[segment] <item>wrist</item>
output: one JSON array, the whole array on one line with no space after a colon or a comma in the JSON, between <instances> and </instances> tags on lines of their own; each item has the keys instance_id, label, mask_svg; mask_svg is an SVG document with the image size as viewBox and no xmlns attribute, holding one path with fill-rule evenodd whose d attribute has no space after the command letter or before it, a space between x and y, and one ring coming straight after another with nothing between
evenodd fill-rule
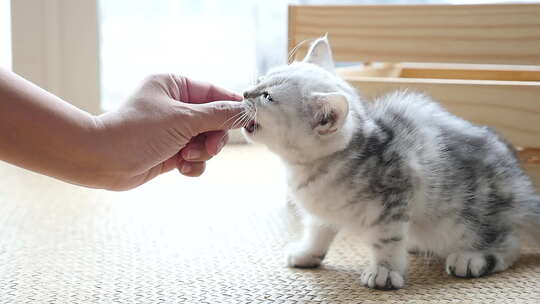
<instances>
[{"instance_id":1,"label":"wrist","mask_svg":"<svg viewBox=\"0 0 540 304\"><path fill-rule=\"evenodd\" d=\"M100 117L89 114L81 118L77 127L73 128L73 139L67 141L65 151L66 155L63 157L67 163L71 163L69 169L66 173L66 180L79 185L95 188L107 188L108 173L106 169L106 156L102 148L103 142L103 126Z\"/></svg>"},{"instance_id":2,"label":"wrist","mask_svg":"<svg viewBox=\"0 0 540 304\"><path fill-rule=\"evenodd\" d=\"M122 140L122 132L119 131L118 125L121 120L117 111L103 114L92 116L90 125L88 131L90 134L87 148L89 152L89 172L91 172L89 183L92 183L92 187L104 189L114 189L117 183L122 177L130 174L130 168L122 168L122 159L126 155L120 155L118 146Z\"/></svg>"}]
</instances>

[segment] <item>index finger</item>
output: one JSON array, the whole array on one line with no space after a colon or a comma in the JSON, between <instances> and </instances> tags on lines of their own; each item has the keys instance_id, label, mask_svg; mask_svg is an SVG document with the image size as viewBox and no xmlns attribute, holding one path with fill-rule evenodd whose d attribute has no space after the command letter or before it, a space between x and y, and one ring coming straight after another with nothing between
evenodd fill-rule
<instances>
[{"instance_id":1,"label":"index finger","mask_svg":"<svg viewBox=\"0 0 540 304\"><path fill-rule=\"evenodd\" d=\"M180 93L180 101L188 103L206 103L221 100L239 101L244 100L242 96L238 94L204 81L193 80L183 76L173 75L174 80L178 85Z\"/></svg>"}]
</instances>

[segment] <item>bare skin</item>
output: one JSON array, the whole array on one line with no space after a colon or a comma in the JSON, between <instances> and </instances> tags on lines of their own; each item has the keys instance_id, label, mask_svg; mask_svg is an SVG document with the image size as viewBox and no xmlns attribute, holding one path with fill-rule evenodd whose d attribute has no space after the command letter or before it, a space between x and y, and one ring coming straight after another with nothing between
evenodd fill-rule
<instances>
[{"instance_id":1,"label":"bare skin","mask_svg":"<svg viewBox=\"0 0 540 304\"><path fill-rule=\"evenodd\" d=\"M228 139L226 130L237 127L233 122L243 111L242 97L226 90L209 84L174 75L157 75L149 77L122 108L116 111L94 116L77 108L9 71L0 70L0 159L18 166L75 184L90 187L114 190L127 190L138 186L161 174L176 168L183 174L189 176L199 176L204 172L205 162L219 152Z\"/></svg>"}]
</instances>

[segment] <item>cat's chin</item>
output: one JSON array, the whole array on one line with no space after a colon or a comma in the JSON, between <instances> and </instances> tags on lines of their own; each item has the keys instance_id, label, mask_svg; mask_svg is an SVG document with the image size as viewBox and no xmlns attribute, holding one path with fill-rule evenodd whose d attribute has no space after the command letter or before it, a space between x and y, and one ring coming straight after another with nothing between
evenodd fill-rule
<instances>
[{"instance_id":1,"label":"cat's chin","mask_svg":"<svg viewBox=\"0 0 540 304\"><path fill-rule=\"evenodd\" d=\"M254 132L247 132L249 131L245 129L247 128L242 128L241 131L242 134L247 141L247 142L251 143L255 143Z\"/></svg>"}]
</instances>

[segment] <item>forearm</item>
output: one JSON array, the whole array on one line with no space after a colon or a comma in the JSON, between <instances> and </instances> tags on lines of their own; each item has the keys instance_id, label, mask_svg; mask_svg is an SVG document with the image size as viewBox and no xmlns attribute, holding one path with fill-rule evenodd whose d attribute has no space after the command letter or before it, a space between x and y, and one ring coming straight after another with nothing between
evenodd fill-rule
<instances>
[{"instance_id":1,"label":"forearm","mask_svg":"<svg viewBox=\"0 0 540 304\"><path fill-rule=\"evenodd\" d=\"M198 176L203 172L205 162L218 152L226 141L224 130L235 127L235 120L246 111L243 104L234 101L241 101L242 97L208 83L190 80L184 77L167 74L150 76L119 110L98 116L93 116L75 107L12 73L0 69L0 159L21 167L73 183L91 187L119 190L131 189L175 168L191 169L181 173L190 176ZM193 151L199 152L194 156Z\"/></svg>"},{"instance_id":2,"label":"forearm","mask_svg":"<svg viewBox=\"0 0 540 304\"><path fill-rule=\"evenodd\" d=\"M96 140L95 136L96 128L94 117L12 73L4 70L0 70L0 159L21 167L38 172L73 183L91 186L98 186L98 171L99 157L92 152Z\"/></svg>"}]
</instances>

